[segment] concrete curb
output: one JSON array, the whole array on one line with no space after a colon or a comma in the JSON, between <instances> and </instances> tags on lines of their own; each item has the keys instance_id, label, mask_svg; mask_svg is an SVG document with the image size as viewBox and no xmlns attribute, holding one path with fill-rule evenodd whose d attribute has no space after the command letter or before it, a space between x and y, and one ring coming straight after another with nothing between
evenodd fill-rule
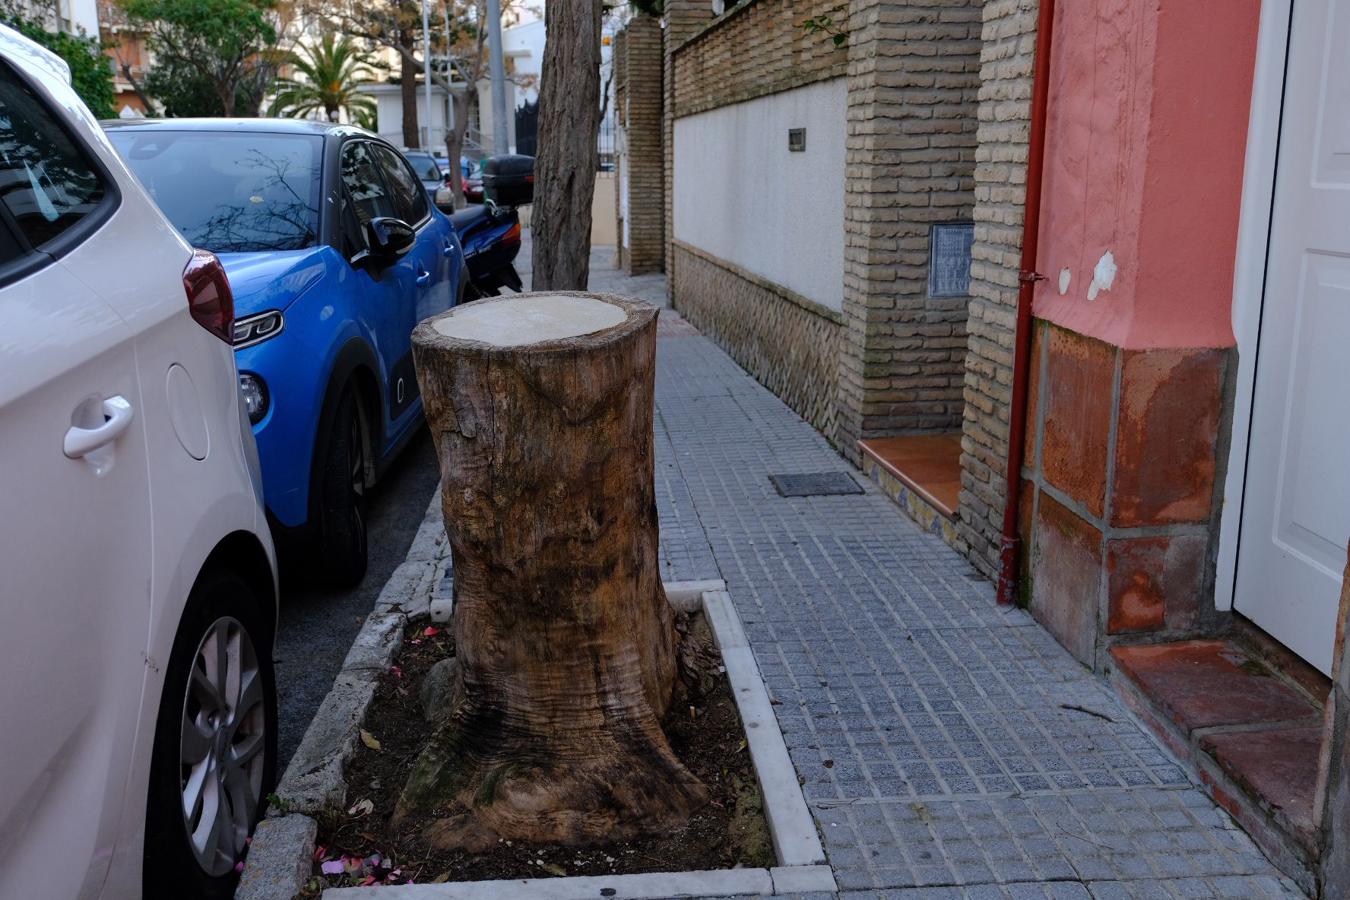
<instances>
[{"instance_id":1,"label":"concrete curb","mask_svg":"<svg viewBox=\"0 0 1350 900\"><path fill-rule=\"evenodd\" d=\"M439 486L403 562L391 575L357 635L330 690L319 707L275 792L278 802L272 805L255 833L234 900L290 900L309 880L317 830L314 816L327 807L345 807L346 798L345 765L354 752L359 733L381 672L387 668L401 644L406 623L428 617L431 597L443 580L449 561L449 545L443 528Z\"/></svg>"}]
</instances>

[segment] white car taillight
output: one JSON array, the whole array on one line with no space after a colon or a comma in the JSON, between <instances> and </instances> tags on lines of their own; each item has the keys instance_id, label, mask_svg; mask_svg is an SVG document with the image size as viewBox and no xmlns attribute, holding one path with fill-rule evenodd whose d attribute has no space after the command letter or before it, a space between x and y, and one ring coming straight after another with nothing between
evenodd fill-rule
<instances>
[{"instance_id":1,"label":"white car taillight","mask_svg":"<svg viewBox=\"0 0 1350 900\"><path fill-rule=\"evenodd\" d=\"M215 255L205 250L195 249L192 256L183 273L183 280L191 316L201 326L227 343L233 343L233 301L232 292L223 266Z\"/></svg>"}]
</instances>

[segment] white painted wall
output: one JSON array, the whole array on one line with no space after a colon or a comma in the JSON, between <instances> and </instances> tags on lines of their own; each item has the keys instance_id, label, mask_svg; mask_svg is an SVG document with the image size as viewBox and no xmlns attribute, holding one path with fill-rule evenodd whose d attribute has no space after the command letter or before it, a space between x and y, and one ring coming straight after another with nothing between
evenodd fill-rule
<instances>
[{"instance_id":1,"label":"white painted wall","mask_svg":"<svg viewBox=\"0 0 1350 900\"><path fill-rule=\"evenodd\" d=\"M841 309L843 284L846 81L843 77L678 119L674 126L674 237L830 308ZM788 151L788 129L806 128L806 151Z\"/></svg>"}]
</instances>

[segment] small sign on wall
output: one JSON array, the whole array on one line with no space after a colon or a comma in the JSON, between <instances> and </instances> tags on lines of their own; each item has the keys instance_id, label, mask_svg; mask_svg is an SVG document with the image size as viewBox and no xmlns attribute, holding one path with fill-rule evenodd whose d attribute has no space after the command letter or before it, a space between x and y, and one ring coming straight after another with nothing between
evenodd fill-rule
<instances>
[{"instance_id":1,"label":"small sign on wall","mask_svg":"<svg viewBox=\"0 0 1350 900\"><path fill-rule=\"evenodd\" d=\"M974 228L973 223L945 223L932 225L930 231L930 258L928 292L930 297L962 297L968 295L970 286L971 252Z\"/></svg>"},{"instance_id":2,"label":"small sign on wall","mask_svg":"<svg viewBox=\"0 0 1350 900\"><path fill-rule=\"evenodd\" d=\"M790 152L804 152L806 143L806 130L803 126L802 128L790 128L788 131L788 148Z\"/></svg>"}]
</instances>

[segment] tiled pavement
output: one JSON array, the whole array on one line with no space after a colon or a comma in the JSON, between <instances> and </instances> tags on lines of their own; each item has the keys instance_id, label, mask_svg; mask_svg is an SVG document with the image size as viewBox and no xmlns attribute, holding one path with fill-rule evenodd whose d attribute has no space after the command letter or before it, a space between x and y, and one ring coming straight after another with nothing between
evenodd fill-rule
<instances>
[{"instance_id":1,"label":"tiled pavement","mask_svg":"<svg viewBox=\"0 0 1350 900\"><path fill-rule=\"evenodd\" d=\"M1257 898L1302 896L1136 723L1106 685L1076 662L1024 612L995 607L992 587L938 537L922 532L865 479L861 495L784 499L770 485L769 474L853 470L820 436L716 347L672 318L659 342L657 388L657 487L666 581L722 577L742 618L844 900L876 897L903 900L1187 898Z\"/></svg>"}]
</instances>

